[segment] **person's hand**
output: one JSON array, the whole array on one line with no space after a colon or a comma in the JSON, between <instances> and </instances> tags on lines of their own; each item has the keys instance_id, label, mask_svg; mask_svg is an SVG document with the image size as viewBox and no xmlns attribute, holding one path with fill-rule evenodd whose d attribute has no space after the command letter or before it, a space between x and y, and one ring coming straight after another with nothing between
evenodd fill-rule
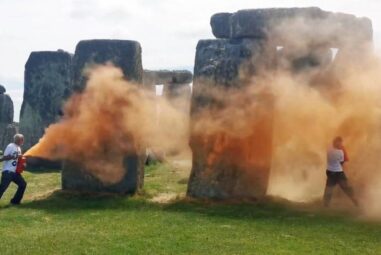
<instances>
[{"instance_id":1,"label":"person's hand","mask_svg":"<svg viewBox=\"0 0 381 255\"><path fill-rule=\"evenodd\" d=\"M18 157L20 158L18 159L23 161L23 166L25 169L27 165L26 161L26 157L22 155L21 155Z\"/></svg>"}]
</instances>

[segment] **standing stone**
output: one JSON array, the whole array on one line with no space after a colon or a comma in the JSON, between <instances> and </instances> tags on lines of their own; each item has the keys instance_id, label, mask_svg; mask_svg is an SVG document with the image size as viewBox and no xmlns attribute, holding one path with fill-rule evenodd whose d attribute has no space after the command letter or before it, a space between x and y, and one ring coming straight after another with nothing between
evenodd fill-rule
<instances>
[{"instance_id":1,"label":"standing stone","mask_svg":"<svg viewBox=\"0 0 381 255\"><path fill-rule=\"evenodd\" d=\"M81 91L86 86L86 68L90 68L95 65L112 63L111 64L122 69L124 75L129 81L141 83L143 75L141 56L141 47L139 43L135 41L123 40L83 40L85 41L80 41L76 47L73 63L73 80L74 90L78 90Z\"/></svg>"},{"instance_id":2,"label":"standing stone","mask_svg":"<svg viewBox=\"0 0 381 255\"><path fill-rule=\"evenodd\" d=\"M222 39L220 40L203 40L199 41L196 51L196 57L194 71L194 81L202 79L206 79L224 88L234 88L242 86L246 86L254 74L258 73L263 68L269 68L275 63L276 53L275 47L268 46L265 40L245 39ZM194 92L196 92L200 86L199 84L194 84Z\"/></svg>"},{"instance_id":3,"label":"standing stone","mask_svg":"<svg viewBox=\"0 0 381 255\"><path fill-rule=\"evenodd\" d=\"M194 81L191 108L191 133L190 144L193 154L193 164L188 186L188 195L193 197L216 198L222 199L229 198L254 198L263 196L267 188L271 161L272 125L272 108L271 100L265 97L259 98L257 102L261 109L265 109L266 114L261 113L261 111L255 112L246 117L245 121L253 122L252 128L242 138L223 132L211 132L207 129L201 130L196 130L199 121L198 117L204 113L212 113L220 114L228 107L229 93L245 89L255 74L272 62L276 54L276 49L266 46L263 40L243 39L241 40L200 40L197 46L194 73ZM226 125L233 125L237 121L236 116L226 116ZM245 102L236 102L237 107L245 107ZM218 89L218 97L213 93ZM211 127L219 123L210 123ZM245 98L252 101L254 98ZM220 95L226 93L224 97Z\"/></svg>"},{"instance_id":4,"label":"standing stone","mask_svg":"<svg viewBox=\"0 0 381 255\"><path fill-rule=\"evenodd\" d=\"M78 43L73 60L73 89L76 91L82 91L86 85L86 68L99 64L106 64L110 63L122 70L127 80L141 84L143 72L141 58L141 48L139 43L135 41L119 40L87 40ZM65 161L63 164L62 179L62 188L66 190L74 190L84 192L108 192L124 194L134 194L137 190L143 186L145 151L143 148L124 157L123 163L120 167L121 171L124 171L124 176L119 182L112 184L106 184L93 175L81 163ZM106 147L112 145L105 145Z\"/></svg>"},{"instance_id":5,"label":"standing stone","mask_svg":"<svg viewBox=\"0 0 381 255\"><path fill-rule=\"evenodd\" d=\"M0 150L5 150L6 147L9 143L13 142L13 138L14 136L17 132L17 126L14 124L0 124L0 131L1 129L0 138L0 146L1 144Z\"/></svg>"},{"instance_id":6,"label":"standing stone","mask_svg":"<svg viewBox=\"0 0 381 255\"><path fill-rule=\"evenodd\" d=\"M13 141L13 137L16 133L17 132L16 127L17 126L13 125L14 111L13 101L12 100L8 94L5 94L6 90L1 84L0 86L0 150L4 150L7 145Z\"/></svg>"},{"instance_id":7,"label":"standing stone","mask_svg":"<svg viewBox=\"0 0 381 255\"><path fill-rule=\"evenodd\" d=\"M142 176L145 158L138 154L133 154L127 156L124 158L122 168L126 170L124 177L119 182L111 184L106 184L96 177L88 172L86 168L78 163L65 161L63 165L62 180L62 188L65 190L73 190L83 192L101 193L105 192L109 193L130 194L135 194L139 189L143 187L144 179L144 175Z\"/></svg>"},{"instance_id":8,"label":"standing stone","mask_svg":"<svg viewBox=\"0 0 381 255\"><path fill-rule=\"evenodd\" d=\"M203 40L198 43L194 71L194 79L191 109L191 132L190 143L193 153L193 165L188 187L188 195L195 197L218 198L251 197L259 197L265 194L268 182L272 150L272 126L273 98L264 91L260 94L245 96L247 84L256 84L256 76L264 69L266 74L274 67L304 76L309 80L310 85L319 84L335 65L344 61L348 67L348 60L359 63L364 67L367 62L367 54L372 52L373 31L371 21L367 18L359 18L350 14L326 12L316 7L309 8L280 8L241 10L235 13L219 13L212 16L211 21L212 32L220 40ZM236 122L240 123L239 127L254 123L249 132L237 136L229 132ZM340 48L336 57L332 62L332 48ZM254 111L245 111L246 105L255 103ZM236 111L229 112L229 105L234 105ZM237 90L240 97L234 97ZM277 52L276 48L283 48Z\"/></svg>"},{"instance_id":9,"label":"standing stone","mask_svg":"<svg viewBox=\"0 0 381 255\"><path fill-rule=\"evenodd\" d=\"M44 133L44 131L49 125L58 121L60 117L60 113L64 100L70 92L71 82L71 61L72 57L69 53L62 51L43 51L31 53L25 66L24 89L24 96L20 116L20 132L24 134L25 138L24 149L25 151L37 143Z\"/></svg>"},{"instance_id":10,"label":"standing stone","mask_svg":"<svg viewBox=\"0 0 381 255\"><path fill-rule=\"evenodd\" d=\"M6 90L5 87L0 84L0 95L5 94Z\"/></svg>"},{"instance_id":11,"label":"standing stone","mask_svg":"<svg viewBox=\"0 0 381 255\"><path fill-rule=\"evenodd\" d=\"M0 123L5 124L11 124L13 121L14 113L13 102L11 98L8 94L0 94Z\"/></svg>"}]
</instances>

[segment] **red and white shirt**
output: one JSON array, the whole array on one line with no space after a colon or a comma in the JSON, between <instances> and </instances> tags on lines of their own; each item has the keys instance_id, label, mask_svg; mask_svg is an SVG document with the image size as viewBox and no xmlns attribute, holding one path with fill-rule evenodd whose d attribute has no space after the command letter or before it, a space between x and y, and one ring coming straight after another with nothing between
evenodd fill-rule
<instances>
[{"instance_id":1,"label":"red and white shirt","mask_svg":"<svg viewBox=\"0 0 381 255\"><path fill-rule=\"evenodd\" d=\"M4 152L4 156L12 156L13 158L14 159L4 161L3 166L3 171L17 172L16 171L18 159L18 155L19 157L21 154L21 150L20 146L19 146L14 143L10 143L6 148Z\"/></svg>"}]
</instances>

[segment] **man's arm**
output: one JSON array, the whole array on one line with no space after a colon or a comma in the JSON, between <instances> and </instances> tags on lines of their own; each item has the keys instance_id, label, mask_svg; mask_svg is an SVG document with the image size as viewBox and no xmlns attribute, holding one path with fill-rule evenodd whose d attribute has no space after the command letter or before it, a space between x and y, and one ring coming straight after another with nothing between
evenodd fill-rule
<instances>
[{"instance_id":1,"label":"man's arm","mask_svg":"<svg viewBox=\"0 0 381 255\"><path fill-rule=\"evenodd\" d=\"M340 150L339 160L341 165L344 165L345 161L344 150Z\"/></svg>"},{"instance_id":2,"label":"man's arm","mask_svg":"<svg viewBox=\"0 0 381 255\"><path fill-rule=\"evenodd\" d=\"M9 145L8 145L5 150L3 155L4 155L1 159L0 157L0 162L8 160L17 159L18 156L16 152L16 155L15 152L11 146Z\"/></svg>"},{"instance_id":3,"label":"man's arm","mask_svg":"<svg viewBox=\"0 0 381 255\"><path fill-rule=\"evenodd\" d=\"M342 152L340 156L340 162L342 166L343 170L345 170L346 166L345 168L344 163L348 162L347 161L345 154L346 153L343 148L341 151Z\"/></svg>"},{"instance_id":4,"label":"man's arm","mask_svg":"<svg viewBox=\"0 0 381 255\"><path fill-rule=\"evenodd\" d=\"M15 159L15 157L11 155L6 155L8 156L2 156L4 157L0 158L0 162L8 160Z\"/></svg>"}]
</instances>

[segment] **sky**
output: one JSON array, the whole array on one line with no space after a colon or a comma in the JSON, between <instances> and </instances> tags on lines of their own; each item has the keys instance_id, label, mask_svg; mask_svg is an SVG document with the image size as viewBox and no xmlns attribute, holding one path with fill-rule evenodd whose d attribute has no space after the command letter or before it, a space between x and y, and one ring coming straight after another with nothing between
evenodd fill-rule
<instances>
[{"instance_id":1,"label":"sky","mask_svg":"<svg viewBox=\"0 0 381 255\"><path fill-rule=\"evenodd\" d=\"M0 84L4 85L14 101L15 111L15 121L18 121L23 94L24 66L31 52L38 51L63 49L74 54L76 44L81 40L88 39L126 39L139 41L142 47L142 57L144 69L180 69L184 68L192 70L194 62L195 50L198 40L214 38L211 31L210 18L216 12L234 12L241 9L280 7L301 7L316 6L329 11L350 13L360 17L364 16L372 18L376 50L381 50L381 1L377 0L297 0L292 1L284 0L178 0L31 0L0 0Z\"/></svg>"}]
</instances>

